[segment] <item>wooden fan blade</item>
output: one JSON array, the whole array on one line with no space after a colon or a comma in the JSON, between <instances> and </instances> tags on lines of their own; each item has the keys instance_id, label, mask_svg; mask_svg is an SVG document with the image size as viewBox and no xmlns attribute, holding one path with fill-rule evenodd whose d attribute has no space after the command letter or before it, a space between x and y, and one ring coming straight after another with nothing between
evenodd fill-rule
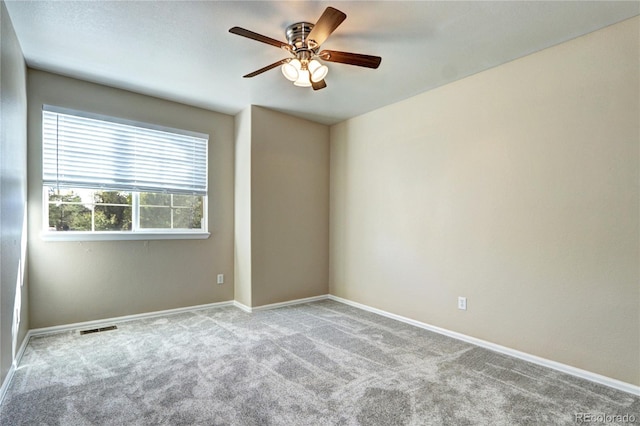
<instances>
[{"instance_id":1,"label":"wooden fan blade","mask_svg":"<svg viewBox=\"0 0 640 426\"><path fill-rule=\"evenodd\" d=\"M243 78L250 78L272 69L289 61L289 59L284 59L279 61L262 68L251 73L243 76Z\"/></svg>"},{"instance_id":2,"label":"wooden fan blade","mask_svg":"<svg viewBox=\"0 0 640 426\"><path fill-rule=\"evenodd\" d=\"M261 42L285 49L287 50L291 50L291 46L284 42L262 35L240 27L234 27L229 30L230 34L231 33L252 39Z\"/></svg>"},{"instance_id":3,"label":"wooden fan blade","mask_svg":"<svg viewBox=\"0 0 640 426\"><path fill-rule=\"evenodd\" d=\"M332 33L346 18L346 14L332 7L327 7L314 26L307 39L315 43L315 47L320 46Z\"/></svg>"},{"instance_id":4,"label":"wooden fan blade","mask_svg":"<svg viewBox=\"0 0 640 426\"><path fill-rule=\"evenodd\" d=\"M312 86L313 90L319 90L324 88L327 87L325 80L324 79L318 82L313 82L312 80Z\"/></svg>"},{"instance_id":5,"label":"wooden fan blade","mask_svg":"<svg viewBox=\"0 0 640 426\"><path fill-rule=\"evenodd\" d=\"M380 65L382 57L354 53L329 50L323 50L317 55L322 59L330 62L334 62L370 68L376 69Z\"/></svg>"}]
</instances>

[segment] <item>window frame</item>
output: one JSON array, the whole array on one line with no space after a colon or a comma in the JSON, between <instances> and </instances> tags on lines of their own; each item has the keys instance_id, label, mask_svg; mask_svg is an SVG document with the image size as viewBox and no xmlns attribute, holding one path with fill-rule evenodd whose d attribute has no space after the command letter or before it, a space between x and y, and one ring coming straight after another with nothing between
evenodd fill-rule
<instances>
[{"instance_id":1,"label":"window frame","mask_svg":"<svg viewBox=\"0 0 640 426\"><path fill-rule=\"evenodd\" d=\"M49 225L49 196L48 191L51 185L44 184L44 180L41 176L42 200L42 217L41 240L46 241L106 241L129 240L165 240L188 239L207 239L211 235L208 229L208 208L209 190L202 196L202 225L200 229L144 228L140 228L140 191L130 190L131 196L131 216L132 229L124 231L51 231ZM44 111L56 112L132 126L186 135L197 135L206 137L207 145L209 141L209 135L147 123L64 108L55 106L43 105L42 113L40 117L40 122L43 126ZM205 159L207 180L208 180L208 147L205 152ZM44 133L42 128L41 133L42 149L44 149ZM104 188L93 188L94 191L106 190ZM81 188L66 188L72 190ZM173 195L181 195L179 194L166 193ZM171 206L171 210L175 209Z\"/></svg>"}]
</instances>

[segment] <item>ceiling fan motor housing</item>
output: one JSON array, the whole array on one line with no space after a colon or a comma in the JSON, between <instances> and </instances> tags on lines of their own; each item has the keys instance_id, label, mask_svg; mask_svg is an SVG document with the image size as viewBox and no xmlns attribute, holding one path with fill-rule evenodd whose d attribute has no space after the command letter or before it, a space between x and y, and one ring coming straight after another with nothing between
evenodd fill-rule
<instances>
[{"instance_id":1,"label":"ceiling fan motor housing","mask_svg":"<svg viewBox=\"0 0 640 426\"><path fill-rule=\"evenodd\" d=\"M306 22L299 22L288 26L286 29L286 37L288 42L293 48L294 52L309 50L315 52L319 46L307 39L308 36L314 27L314 24Z\"/></svg>"}]
</instances>

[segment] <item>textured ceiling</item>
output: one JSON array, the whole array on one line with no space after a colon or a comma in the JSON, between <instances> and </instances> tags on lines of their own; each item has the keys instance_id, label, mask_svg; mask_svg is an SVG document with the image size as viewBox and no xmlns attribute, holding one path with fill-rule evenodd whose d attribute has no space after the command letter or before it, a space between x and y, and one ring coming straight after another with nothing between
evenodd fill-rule
<instances>
[{"instance_id":1,"label":"textured ceiling","mask_svg":"<svg viewBox=\"0 0 640 426\"><path fill-rule=\"evenodd\" d=\"M109 1L87 2L43 1L39 2L5 1L28 66L235 115L250 104L260 105L327 124L332 124L465 77L639 14L640 2L567 2L563 1L463 2L401 1L369 2L295 2L201 1L197 2ZM380 68L376 70L330 63L326 89L319 91L294 86L283 77L278 68L250 79L241 76L288 56L284 50L228 33L229 27L238 26L284 41L284 30L289 24L300 21L315 22L328 5L347 13L347 19L324 44L322 48L377 55L383 58Z\"/></svg>"}]
</instances>

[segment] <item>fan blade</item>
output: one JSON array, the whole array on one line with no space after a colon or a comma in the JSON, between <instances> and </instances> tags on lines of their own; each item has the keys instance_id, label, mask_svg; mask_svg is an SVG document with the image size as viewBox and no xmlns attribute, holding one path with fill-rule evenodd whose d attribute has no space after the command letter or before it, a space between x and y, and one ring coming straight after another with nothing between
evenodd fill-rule
<instances>
[{"instance_id":1,"label":"fan blade","mask_svg":"<svg viewBox=\"0 0 640 426\"><path fill-rule=\"evenodd\" d=\"M261 42L268 44L288 50L291 50L291 46L286 43L251 31L243 28L238 27L234 27L229 30L230 34L231 33L252 39Z\"/></svg>"},{"instance_id":2,"label":"fan blade","mask_svg":"<svg viewBox=\"0 0 640 426\"><path fill-rule=\"evenodd\" d=\"M332 33L346 18L346 14L332 7L327 7L309 34L307 39L315 43L315 47L320 46Z\"/></svg>"},{"instance_id":3,"label":"fan blade","mask_svg":"<svg viewBox=\"0 0 640 426\"><path fill-rule=\"evenodd\" d=\"M324 88L327 87L325 80L324 79L318 82L313 82L312 80L312 86L313 90L319 90Z\"/></svg>"},{"instance_id":4,"label":"fan blade","mask_svg":"<svg viewBox=\"0 0 640 426\"><path fill-rule=\"evenodd\" d=\"M290 59L284 59L279 61L262 68L251 73L243 76L243 78L250 78L258 75L262 73L277 67L278 66L283 64L289 62Z\"/></svg>"},{"instance_id":5,"label":"fan blade","mask_svg":"<svg viewBox=\"0 0 640 426\"><path fill-rule=\"evenodd\" d=\"M334 62L370 68L377 69L381 62L382 57L361 54L328 50L323 50L317 55L322 59L330 62Z\"/></svg>"}]
</instances>

